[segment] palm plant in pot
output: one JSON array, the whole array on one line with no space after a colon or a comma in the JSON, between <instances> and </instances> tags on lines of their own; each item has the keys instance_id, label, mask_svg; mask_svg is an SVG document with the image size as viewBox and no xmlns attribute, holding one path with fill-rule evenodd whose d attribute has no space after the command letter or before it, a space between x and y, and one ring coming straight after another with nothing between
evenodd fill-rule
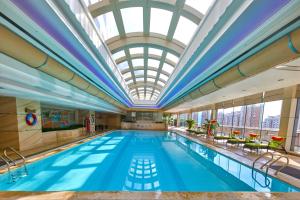
<instances>
[{"instance_id":1,"label":"palm plant in pot","mask_svg":"<svg viewBox=\"0 0 300 200\"><path fill-rule=\"evenodd\" d=\"M187 121L186 119L186 122L188 126L188 127L187 131L189 132L193 132L192 128L194 127L195 123L196 122L192 119L188 119Z\"/></svg>"}]
</instances>

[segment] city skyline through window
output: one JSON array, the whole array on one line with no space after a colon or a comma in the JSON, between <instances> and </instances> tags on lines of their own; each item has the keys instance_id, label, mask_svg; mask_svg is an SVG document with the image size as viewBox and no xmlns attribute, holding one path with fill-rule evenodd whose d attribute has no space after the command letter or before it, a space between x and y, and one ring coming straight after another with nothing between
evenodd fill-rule
<instances>
[{"instance_id":1,"label":"city skyline through window","mask_svg":"<svg viewBox=\"0 0 300 200\"><path fill-rule=\"evenodd\" d=\"M277 100L279 101L274 101L270 102L254 104L242 106L233 107L222 109L218 109L217 118L218 122L222 126L217 130L223 134L230 134L234 130L239 130L244 136L248 136L250 132L254 132L261 135L262 138L266 139L270 139L272 135L277 135L279 130L280 124L280 117L282 104L282 100Z\"/></svg>"}]
</instances>

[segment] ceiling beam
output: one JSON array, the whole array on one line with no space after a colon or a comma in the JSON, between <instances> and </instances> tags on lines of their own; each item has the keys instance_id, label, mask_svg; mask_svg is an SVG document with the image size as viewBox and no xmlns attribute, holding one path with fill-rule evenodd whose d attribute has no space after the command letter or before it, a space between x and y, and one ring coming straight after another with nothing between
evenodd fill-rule
<instances>
[{"instance_id":1,"label":"ceiling beam","mask_svg":"<svg viewBox=\"0 0 300 200\"><path fill-rule=\"evenodd\" d=\"M148 55L147 58L154 59L160 61L162 58L162 56L155 55L151 54L148 53L148 50L145 50L145 49L149 49L146 47L145 46L144 51L144 54L131 54L131 59L133 59L144 58L145 60L145 54L149 54ZM173 67L175 67L176 63L171 60L166 58L165 61L165 62ZM120 58L119 57L116 61L117 64L121 63L127 60L126 56Z\"/></svg>"},{"instance_id":2,"label":"ceiling beam","mask_svg":"<svg viewBox=\"0 0 300 200\"><path fill-rule=\"evenodd\" d=\"M146 46L152 47L167 51L174 54L179 57L185 49L186 45L179 41L174 39L171 41L166 40L166 36L159 34L150 33L150 35L148 36L144 36L143 32L138 32L140 33L130 33L126 35L126 37L121 38L118 36L116 36L106 41L107 44L112 53L113 54L120 50L125 48Z\"/></svg>"},{"instance_id":3,"label":"ceiling beam","mask_svg":"<svg viewBox=\"0 0 300 200\"><path fill-rule=\"evenodd\" d=\"M129 1L122 1L118 2L118 6L121 10L122 8L135 7L143 7L146 5L151 7L164 9L173 12L175 8L176 2L175 0L131 0ZM90 11L91 15L95 18L99 16L108 12L113 11L113 6L111 2L107 0L103 0L101 1L96 3L89 6L88 8ZM187 5L186 4L183 8L181 15L187 18L197 24L199 24L202 19L204 15L195 9Z\"/></svg>"}]
</instances>

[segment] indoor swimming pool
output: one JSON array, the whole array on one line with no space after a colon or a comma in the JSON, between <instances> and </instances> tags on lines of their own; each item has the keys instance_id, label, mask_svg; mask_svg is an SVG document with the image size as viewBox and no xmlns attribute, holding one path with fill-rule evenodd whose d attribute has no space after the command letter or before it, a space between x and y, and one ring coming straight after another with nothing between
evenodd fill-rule
<instances>
[{"instance_id":1,"label":"indoor swimming pool","mask_svg":"<svg viewBox=\"0 0 300 200\"><path fill-rule=\"evenodd\" d=\"M211 192L216 191L220 192L241 191L280 192L293 192L300 191L300 189L283 182L275 178L269 177L267 182L264 175L255 171L253 180L251 168L250 168L215 151L203 145L194 142L173 132L161 131L114 131L104 136L99 137L88 142L38 161L27 165L29 175L17 178L15 182L11 182L8 173L0 175L0 191L7 191L121 191L176 191ZM22 167L11 173L16 174L22 174Z\"/></svg>"}]
</instances>

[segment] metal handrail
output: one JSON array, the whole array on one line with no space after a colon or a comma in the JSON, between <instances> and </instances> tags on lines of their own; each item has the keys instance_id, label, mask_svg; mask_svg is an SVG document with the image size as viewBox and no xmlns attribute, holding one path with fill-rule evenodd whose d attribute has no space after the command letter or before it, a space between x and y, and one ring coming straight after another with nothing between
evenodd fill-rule
<instances>
[{"instance_id":1,"label":"metal handrail","mask_svg":"<svg viewBox=\"0 0 300 200\"><path fill-rule=\"evenodd\" d=\"M22 162L24 169L25 172L27 176L28 174L28 172L26 164L26 158L20 153L13 148L11 147L6 147L3 152L4 156L16 166L16 162L7 155L7 151L8 149L15 153L16 154L21 158L23 162Z\"/></svg>"},{"instance_id":2,"label":"metal handrail","mask_svg":"<svg viewBox=\"0 0 300 200\"><path fill-rule=\"evenodd\" d=\"M280 171L284 168L289 165L289 158L286 156L280 156L272 162L270 164L266 169L266 173L268 173L269 167L271 167L271 166L282 158L285 158L286 159L286 163L278 169L276 170L275 175L277 175L279 171Z\"/></svg>"},{"instance_id":3,"label":"metal handrail","mask_svg":"<svg viewBox=\"0 0 300 200\"><path fill-rule=\"evenodd\" d=\"M270 152L267 152L263 154L254 160L252 166L252 171L254 169L255 165L256 162L260 159L264 157L266 157L264 156L268 154L271 155L271 159L267 160L269 161L267 162L259 168L262 169L264 168L262 167L264 167L271 162L272 162L273 158L274 158L274 154Z\"/></svg>"},{"instance_id":4,"label":"metal handrail","mask_svg":"<svg viewBox=\"0 0 300 200\"><path fill-rule=\"evenodd\" d=\"M264 173L265 179L265 186L263 186L256 180L256 176L254 176L255 163L260 159L264 157L266 156L264 155L269 155L267 154L271 155L271 159L270 159L264 164L260 167L260 169L264 169L262 168L264 167L273 161L274 155L274 154L270 152L267 152L263 154L259 156L259 157L255 159L252 165L252 176L253 180L254 180L258 183L263 187L265 187L269 186L270 182L267 177L268 173L267 175L267 170L265 174Z\"/></svg>"},{"instance_id":5,"label":"metal handrail","mask_svg":"<svg viewBox=\"0 0 300 200\"><path fill-rule=\"evenodd\" d=\"M10 165L8 161L3 157L0 155L0 159L4 161L6 165L6 167L12 182L15 182L15 178L11 172Z\"/></svg>"}]
</instances>

